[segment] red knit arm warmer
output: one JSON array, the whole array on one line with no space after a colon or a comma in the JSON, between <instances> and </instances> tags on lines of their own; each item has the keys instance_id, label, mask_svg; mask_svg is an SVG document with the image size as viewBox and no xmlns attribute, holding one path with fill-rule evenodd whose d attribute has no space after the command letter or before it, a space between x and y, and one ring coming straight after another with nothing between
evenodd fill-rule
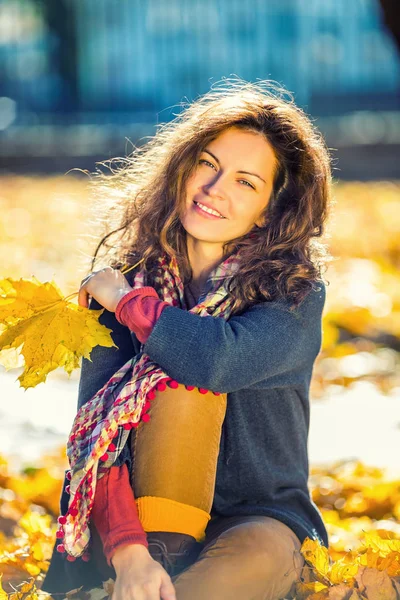
<instances>
[{"instance_id":1,"label":"red knit arm warmer","mask_svg":"<svg viewBox=\"0 0 400 600\"><path fill-rule=\"evenodd\" d=\"M126 464L119 466L112 466L104 476L97 481L94 502L91 513L92 521L100 536L103 546L103 551L109 566L112 566L111 559L116 549L123 545L140 543L148 547L147 537L139 519L138 513L133 491L129 479L129 472Z\"/></svg>"},{"instance_id":2,"label":"red knit arm warmer","mask_svg":"<svg viewBox=\"0 0 400 600\"><path fill-rule=\"evenodd\" d=\"M135 289L124 295L116 306L115 315L117 320L134 332L136 336L141 343L145 343L164 308L170 305L166 302L160 300L155 289L149 286Z\"/></svg>"}]
</instances>

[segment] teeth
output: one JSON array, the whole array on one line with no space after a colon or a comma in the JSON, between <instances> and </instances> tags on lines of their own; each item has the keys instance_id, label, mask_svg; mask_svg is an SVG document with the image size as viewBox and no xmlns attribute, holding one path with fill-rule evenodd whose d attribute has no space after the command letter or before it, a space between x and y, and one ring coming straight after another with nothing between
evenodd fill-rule
<instances>
[{"instance_id":1,"label":"teeth","mask_svg":"<svg viewBox=\"0 0 400 600\"><path fill-rule=\"evenodd\" d=\"M221 218L225 218L217 212L205 206L198 202L195 202L195 204L199 206L201 209L210 214L217 216Z\"/></svg>"}]
</instances>

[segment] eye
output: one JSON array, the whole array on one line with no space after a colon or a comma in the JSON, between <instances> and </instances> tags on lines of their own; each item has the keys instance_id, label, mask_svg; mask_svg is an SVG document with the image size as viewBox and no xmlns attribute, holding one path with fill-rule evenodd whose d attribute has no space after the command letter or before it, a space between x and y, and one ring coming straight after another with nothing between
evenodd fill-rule
<instances>
[{"instance_id":1,"label":"eye","mask_svg":"<svg viewBox=\"0 0 400 600\"><path fill-rule=\"evenodd\" d=\"M248 186L254 190L255 190L255 187L251 184L245 180L238 180L244 182Z\"/></svg>"},{"instance_id":2,"label":"eye","mask_svg":"<svg viewBox=\"0 0 400 600\"><path fill-rule=\"evenodd\" d=\"M210 162L204 159L200 159L199 162L199 164L204 163L208 164L209 165L213 168L215 168L213 164Z\"/></svg>"}]
</instances>

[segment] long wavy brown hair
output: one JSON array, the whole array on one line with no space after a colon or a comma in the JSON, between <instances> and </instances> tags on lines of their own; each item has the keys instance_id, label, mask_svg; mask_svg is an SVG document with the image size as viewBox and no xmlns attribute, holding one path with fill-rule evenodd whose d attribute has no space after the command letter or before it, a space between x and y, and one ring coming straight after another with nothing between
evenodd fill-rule
<instances>
[{"instance_id":1,"label":"long wavy brown hair","mask_svg":"<svg viewBox=\"0 0 400 600\"><path fill-rule=\"evenodd\" d=\"M163 253L176 257L184 285L191 280L192 272L187 252L186 233L179 219L185 205L186 183L196 167L201 151L224 130L231 127L262 134L273 147L277 162L272 194L263 214L265 224L261 227L256 226L247 234L225 243L223 247L224 258L235 252L240 256L240 268L229 283L229 291L235 298L234 313L240 313L251 304L289 298L292 308L297 307L317 281L322 281L322 271L331 257L321 239L331 200L331 173L329 152L321 135L306 114L296 106L290 94L267 81L252 83L237 78L218 82L208 92L191 103L182 104L183 110L170 122L159 125L155 135L125 158L102 162L111 173L104 173L98 168L92 180L95 196L96 225L103 224L107 232L98 244L92 260L92 271L102 252L102 266L107 264L115 268L131 265L143 258L142 268L146 270L151 285L155 260Z\"/></svg>"}]
</instances>

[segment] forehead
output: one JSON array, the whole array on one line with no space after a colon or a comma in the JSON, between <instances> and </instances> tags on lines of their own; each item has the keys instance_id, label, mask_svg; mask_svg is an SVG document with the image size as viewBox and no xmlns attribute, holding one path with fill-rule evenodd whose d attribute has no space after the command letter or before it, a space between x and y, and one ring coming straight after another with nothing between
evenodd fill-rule
<instances>
[{"instance_id":1,"label":"forehead","mask_svg":"<svg viewBox=\"0 0 400 600\"><path fill-rule=\"evenodd\" d=\"M274 170L277 162L273 148L265 136L258 132L248 131L237 128L229 128L221 133L213 140L207 144L204 148L210 150L219 159L221 163L230 163L239 170L250 170L256 168L267 176L269 172Z\"/></svg>"}]
</instances>

